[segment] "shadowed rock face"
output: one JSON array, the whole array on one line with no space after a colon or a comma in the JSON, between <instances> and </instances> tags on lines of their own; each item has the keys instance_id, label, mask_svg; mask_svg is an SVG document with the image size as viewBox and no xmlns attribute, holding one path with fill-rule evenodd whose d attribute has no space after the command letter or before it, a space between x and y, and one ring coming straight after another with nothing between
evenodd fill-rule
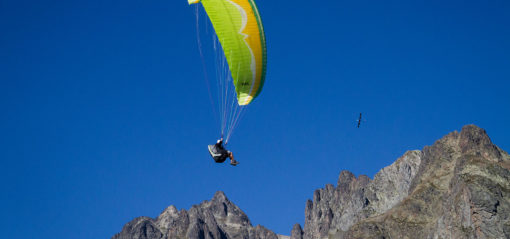
<instances>
[{"instance_id":1,"label":"shadowed rock face","mask_svg":"<svg viewBox=\"0 0 510 239\"><path fill-rule=\"evenodd\" d=\"M330 184L314 192L313 199L306 202L304 230L299 224L294 225L290 233L290 237L276 234L261 226L253 227L247 216L221 192L217 192L211 201L206 201L187 210L178 210L172 205L155 219L144 217L137 218L125 225L122 231L114 236L113 239L177 239L181 238L198 239L267 239L380 238L510 238L510 156L493 144L484 130L472 125L467 125L459 132L451 133L422 150L408 151L391 165L384 168L375 175L373 180L364 175L356 176L346 170L340 173L336 187Z\"/></svg>"},{"instance_id":2,"label":"shadowed rock face","mask_svg":"<svg viewBox=\"0 0 510 239\"><path fill-rule=\"evenodd\" d=\"M300 225L301 224L295 224L292 230L291 229L291 234L290 239L303 239L303 231Z\"/></svg>"},{"instance_id":3,"label":"shadowed rock face","mask_svg":"<svg viewBox=\"0 0 510 239\"><path fill-rule=\"evenodd\" d=\"M146 217L139 217L126 224L121 232L113 237L113 239L157 239L162 238L163 235L160 230L155 224L153 219Z\"/></svg>"}]
</instances>

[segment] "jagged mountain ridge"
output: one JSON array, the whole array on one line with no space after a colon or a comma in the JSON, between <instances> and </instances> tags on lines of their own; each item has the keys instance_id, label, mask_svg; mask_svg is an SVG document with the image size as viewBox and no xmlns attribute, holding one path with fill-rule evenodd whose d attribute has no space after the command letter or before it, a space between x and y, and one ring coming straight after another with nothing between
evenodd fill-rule
<instances>
[{"instance_id":1,"label":"jagged mountain ridge","mask_svg":"<svg viewBox=\"0 0 510 239\"><path fill-rule=\"evenodd\" d=\"M240 238L253 239L278 239L278 236L273 232L260 225L253 227L247 215L238 207L229 200L223 192L218 191L210 201L205 201L198 205L194 205L188 210L183 209L179 211L173 205L164 210L156 219L145 217L139 217L126 224L121 232L115 235L112 239L179 239L192 238L215 239Z\"/></svg>"},{"instance_id":2,"label":"jagged mountain ridge","mask_svg":"<svg viewBox=\"0 0 510 239\"><path fill-rule=\"evenodd\" d=\"M453 132L421 150L408 151L392 164L382 169L371 179L363 174L357 177L347 171L341 171L336 187L330 184L314 192L313 199L306 202L304 229L297 223L290 232L290 239L355 238L510 238L510 156L493 144L484 130L474 125L464 126L461 132ZM188 238L192 239L205 238L241 238L245 239L288 238L284 236L278 235L262 226L253 227L247 216L221 192L217 192L211 201L206 201L187 210L177 211L176 207L170 206L156 219L144 217L137 218L125 225L122 231L112 239Z\"/></svg>"}]
</instances>

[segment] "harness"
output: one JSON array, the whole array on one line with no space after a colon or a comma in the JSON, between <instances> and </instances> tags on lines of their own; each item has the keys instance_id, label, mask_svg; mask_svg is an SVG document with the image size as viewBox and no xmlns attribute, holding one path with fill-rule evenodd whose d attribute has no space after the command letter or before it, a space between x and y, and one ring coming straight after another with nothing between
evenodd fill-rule
<instances>
[{"instance_id":1,"label":"harness","mask_svg":"<svg viewBox=\"0 0 510 239\"><path fill-rule=\"evenodd\" d=\"M208 149L211 156L212 156L216 163L222 163L226 160L228 156L228 152L226 149L222 148L220 148L216 145L208 145Z\"/></svg>"}]
</instances>

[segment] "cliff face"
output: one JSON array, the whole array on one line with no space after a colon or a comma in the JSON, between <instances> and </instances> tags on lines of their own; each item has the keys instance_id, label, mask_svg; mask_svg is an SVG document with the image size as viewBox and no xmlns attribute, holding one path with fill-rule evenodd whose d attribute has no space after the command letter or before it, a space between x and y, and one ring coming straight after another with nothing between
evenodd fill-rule
<instances>
[{"instance_id":1,"label":"cliff face","mask_svg":"<svg viewBox=\"0 0 510 239\"><path fill-rule=\"evenodd\" d=\"M305 218L304 238L324 238L331 234L337 234L348 230L352 225L361 220L372 216L384 213L404 199L408 194L412 180L417 175L422 158L422 153L419 151L409 151L390 166L383 168L380 172L376 174L373 181L363 174L357 178L350 172L346 171L341 171L336 188L329 184L323 189L316 190L314 193L313 201L306 201Z\"/></svg>"},{"instance_id":2,"label":"cliff face","mask_svg":"<svg viewBox=\"0 0 510 239\"><path fill-rule=\"evenodd\" d=\"M355 238L510 238L510 156L493 144L483 129L470 125L464 127L461 132L453 132L422 150L408 151L391 165L384 168L376 174L373 180L363 175L356 177L348 171L341 171L336 187L329 184L313 193L313 200L306 201L304 229L297 223L291 230L290 239ZM239 208L228 200L223 193L218 192L211 201L206 201L187 210L178 211L174 206L169 207L156 219L140 217L125 225L122 231L112 238L116 239L182 238L199 239L206 238L281 239L289 237L278 235L261 226L253 227L248 218Z\"/></svg>"}]
</instances>

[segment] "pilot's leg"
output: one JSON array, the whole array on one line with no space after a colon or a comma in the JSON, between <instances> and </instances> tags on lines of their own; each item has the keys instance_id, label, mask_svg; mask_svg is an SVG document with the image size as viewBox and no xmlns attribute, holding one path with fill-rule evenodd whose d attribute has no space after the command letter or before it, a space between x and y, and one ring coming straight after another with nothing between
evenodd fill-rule
<instances>
[{"instance_id":1,"label":"pilot's leg","mask_svg":"<svg viewBox=\"0 0 510 239\"><path fill-rule=\"evenodd\" d=\"M234 166L238 164L237 160L236 162L235 160L232 152L229 152L228 158L229 156L231 163L231 165L235 165Z\"/></svg>"}]
</instances>

